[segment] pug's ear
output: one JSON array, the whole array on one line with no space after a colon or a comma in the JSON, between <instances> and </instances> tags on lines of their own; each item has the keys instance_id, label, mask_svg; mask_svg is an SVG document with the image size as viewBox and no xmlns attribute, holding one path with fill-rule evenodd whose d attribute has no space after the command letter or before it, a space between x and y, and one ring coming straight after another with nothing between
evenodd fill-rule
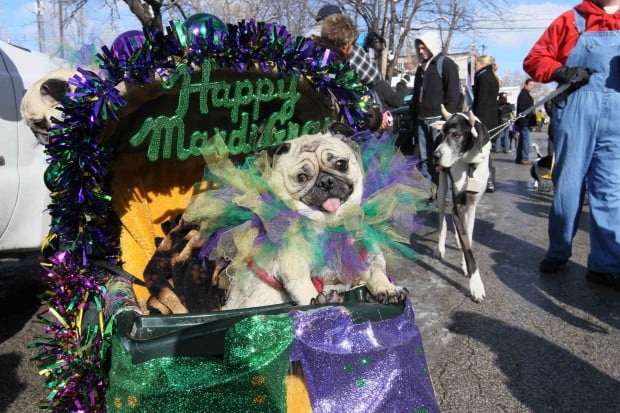
<instances>
[{"instance_id":1,"label":"pug's ear","mask_svg":"<svg viewBox=\"0 0 620 413\"><path fill-rule=\"evenodd\" d=\"M43 101L50 105L58 103L66 94L69 90L68 84L66 80L56 79L49 79L42 83L40 87L40 94Z\"/></svg>"},{"instance_id":2,"label":"pug's ear","mask_svg":"<svg viewBox=\"0 0 620 413\"><path fill-rule=\"evenodd\" d=\"M282 155L288 153L290 150L291 146L289 142L284 142L280 144L273 146L267 148L266 151L270 159L272 159L276 156L278 155Z\"/></svg>"},{"instance_id":3,"label":"pug's ear","mask_svg":"<svg viewBox=\"0 0 620 413\"><path fill-rule=\"evenodd\" d=\"M346 137L350 137L356 133L356 131L348 125L344 123L338 122L333 122L328 126L328 130L331 134L338 135L342 135Z\"/></svg>"}]
</instances>

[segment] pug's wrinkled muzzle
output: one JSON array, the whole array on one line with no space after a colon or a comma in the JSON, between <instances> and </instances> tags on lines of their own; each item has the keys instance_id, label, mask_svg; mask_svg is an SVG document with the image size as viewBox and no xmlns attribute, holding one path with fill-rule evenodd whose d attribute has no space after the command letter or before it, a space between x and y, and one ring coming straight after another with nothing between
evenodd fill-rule
<instances>
[{"instance_id":1,"label":"pug's wrinkled muzzle","mask_svg":"<svg viewBox=\"0 0 620 413\"><path fill-rule=\"evenodd\" d=\"M352 185L337 177L320 171L315 184L305 196L300 200L310 207L318 209L327 212L336 212L340 207L349 197L353 191Z\"/></svg>"}]
</instances>

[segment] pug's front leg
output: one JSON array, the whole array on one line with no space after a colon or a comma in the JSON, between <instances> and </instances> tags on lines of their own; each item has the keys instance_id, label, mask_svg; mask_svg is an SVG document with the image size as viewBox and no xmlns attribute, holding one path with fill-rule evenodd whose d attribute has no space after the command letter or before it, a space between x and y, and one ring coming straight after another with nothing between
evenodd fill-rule
<instances>
[{"instance_id":1,"label":"pug's front leg","mask_svg":"<svg viewBox=\"0 0 620 413\"><path fill-rule=\"evenodd\" d=\"M283 286L293 302L294 302L298 305L309 305L317 297L319 293L316 289L310 278L309 273L307 277L303 277L290 279L289 277L282 277Z\"/></svg>"},{"instance_id":2,"label":"pug's front leg","mask_svg":"<svg viewBox=\"0 0 620 413\"><path fill-rule=\"evenodd\" d=\"M402 287L396 286L390 282L387 276L385 259L382 254L373 257L372 262L366 276L362 278L365 282L366 286L379 303L385 304L392 303L397 303L405 300L408 295L408 290Z\"/></svg>"},{"instance_id":3,"label":"pug's front leg","mask_svg":"<svg viewBox=\"0 0 620 413\"><path fill-rule=\"evenodd\" d=\"M280 267L276 269L275 273L279 274L279 278L282 283L285 290L293 302L299 305L309 305L314 298L318 296L318 292L311 280L311 267L309 257L307 257L296 248L289 248L280 252L280 260L275 264Z\"/></svg>"}]
</instances>

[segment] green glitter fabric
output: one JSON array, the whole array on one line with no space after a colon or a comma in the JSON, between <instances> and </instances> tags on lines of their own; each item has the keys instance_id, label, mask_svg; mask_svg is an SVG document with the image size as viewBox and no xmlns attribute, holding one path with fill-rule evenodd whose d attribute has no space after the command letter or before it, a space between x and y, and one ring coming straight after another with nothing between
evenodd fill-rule
<instances>
[{"instance_id":1,"label":"green glitter fabric","mask_svg":"<svg viewBox=\"0 0 620 413\"><path fill-rule=\"evenodd\" d=\"M227 331L224 358L208 357L163 357L136 364L132 363L130 355L123 346L121 339L117 336L112 337L112 364L109 377L109 387L106 395L108 412L197 412L267 412L271 413L286 412L286 399L285 376L289 368L288 357L290 347L294 338L292 323L288 315L281 316L254 316L241 321ZM205 340L204 346L208 346L209 342Z\"/></svg>"}]
</instances>

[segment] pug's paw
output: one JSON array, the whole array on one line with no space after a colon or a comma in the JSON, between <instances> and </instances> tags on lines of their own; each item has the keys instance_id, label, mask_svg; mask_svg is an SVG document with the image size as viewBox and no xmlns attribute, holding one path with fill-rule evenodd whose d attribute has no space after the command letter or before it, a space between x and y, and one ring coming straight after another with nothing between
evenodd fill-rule
<instances>
[{"instance_id":1,"label":"pug's paw","mask_svg":"<svg viewBox=\"0 0 620 413\"><path fill-rule=\"evenodd\" d=\"M406 288L402 287L393 287L395 288L385 291L379 291L375 294L375 298L378 303L385 304L392 304L401 302L405 300L409 294L409 292Z\"/></svg>"},{"instance_id":2,"label":"pug's paw","mask_svg":"<svg viewBox=\"0 0 620 413\"><path fill-rule=\"evenodd\" d=\"M343 302L343 297L338 294L336 290L331 290L327 292L320 292L316 297L311 300L311 305L322 304L338 304Z\"/></svg>"}]
</instances>

